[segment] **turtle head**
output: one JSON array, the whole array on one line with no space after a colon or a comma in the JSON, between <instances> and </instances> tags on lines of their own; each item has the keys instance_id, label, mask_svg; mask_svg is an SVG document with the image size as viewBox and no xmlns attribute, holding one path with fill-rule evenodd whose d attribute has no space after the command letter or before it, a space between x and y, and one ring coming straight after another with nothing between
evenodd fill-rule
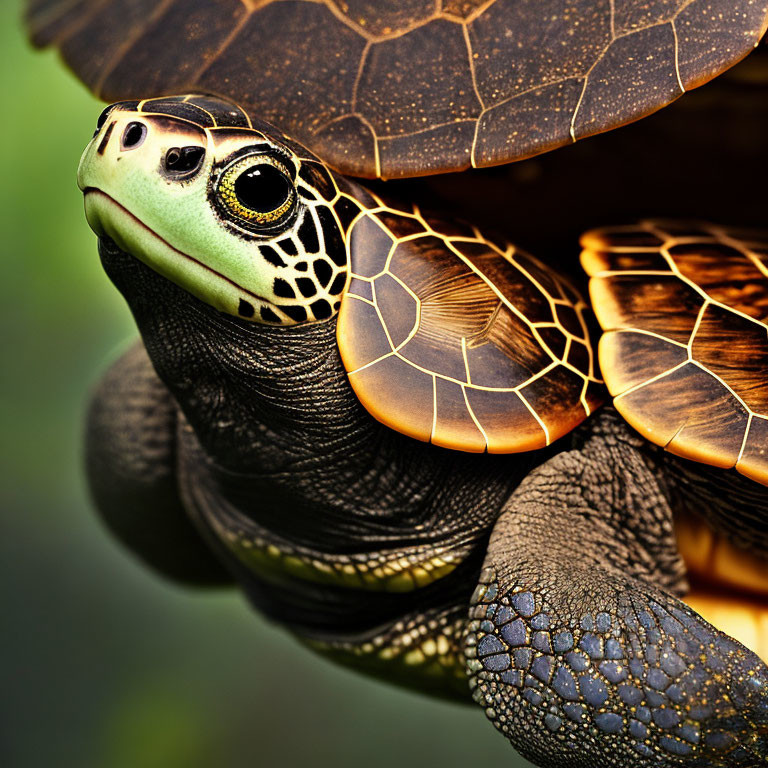
<instances>
[{"instance_id":1,"label":"turtle head","mask_svg":"<svg viewBox=\"0 0 768 768\"><path fill-rule=\"evenodd\" d=\"M80 162L77 182L84 193L87 219L94 231L208 304L225 313L259 323L285 325L327 319L336 313L347 276L347 250L340 216L355 212L353 199L339 190L344 182L303 149L266 124L253 122L235 103L206 96L183 96L114 104L103 111L97 129Z\"/></svg>"}]
</instances>

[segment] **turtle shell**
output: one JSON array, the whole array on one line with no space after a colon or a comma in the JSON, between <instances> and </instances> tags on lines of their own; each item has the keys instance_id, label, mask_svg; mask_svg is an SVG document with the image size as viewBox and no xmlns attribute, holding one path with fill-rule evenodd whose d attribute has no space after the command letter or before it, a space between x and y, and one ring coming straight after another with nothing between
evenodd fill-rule
<instances>
[{"instance_id":1,"label":"turtle shell","mask_svg":"<svg viewBox=\"0 0 768 768\"><path fill-rule=\"evenodd\" d=\"M209 92L234 99L250 113L278 126L340 171L360 176L401 177L487 166L521 159L623 124L653 112L735 64L753 48L767 27L767 0L402 0L123 0L28 0L27 20L36 45L56 44L73 70L97 94L110 101L185 92Z\"/></svg>"},{"instance_id":2,"label":"turtle shell","mask_svg":"<svg viewBox=\"0 0 768 768\"><path fill-rule=\"evenodd\" d=\"M589 326L592 312L568 282L533 258L510 244L488 240L472 227L423 214L417 207L393 207L376 197L377 204L362 212L350 226L350 279L338 316L337 337L342 360L358 398L372 415L395 430L442 447L472 452L507 453L535 450L548 445L581 423L602 402L603 388L597 375Z\"/></svg>"},{"instance_id":3,"label":"turtle shell","mask_svg":"<svg viewBox=\"0 0 768 768\"><path fill-rule=\"evenodd\" d=\"M582 263L589 275L592 305L604 333L599 344L599 359L604 379L618 411L645 437L675 454L718 467L735 469L756 481L768 485L768 233L730 229L699 223L648 221L635 226L594 230L583 237Z\"/></svg>"}]
</instances>

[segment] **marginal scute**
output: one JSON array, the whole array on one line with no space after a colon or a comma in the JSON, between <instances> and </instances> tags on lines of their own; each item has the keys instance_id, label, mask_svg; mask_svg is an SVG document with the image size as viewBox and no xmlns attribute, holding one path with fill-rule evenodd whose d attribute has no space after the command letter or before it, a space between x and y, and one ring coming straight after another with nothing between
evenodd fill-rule
<instances>
[{"instance_id":1,"label":"marginal scute","mask_svg":"<svg viewBox=\"0 0 768 768\"><path fill-rule=\"evenodd\" d=\"M611 372L606 381L610 395L616 396L655 377L668 372L687 361L688 355L686 348L656 335L630 330L612 330L606 332L600 340L598 348L601 367Z\"/></svg>"},{"instance_id":2,"label":"marginal scute","mask_svg":"<svg viewBox=\"0 0 768 768\"><path fill-rule=\"evenodd\" d=\"M470 452L482 452L486 450L486 441L484 435L475 423L467 407L463 388L457 384L438 377L435 381L436 386L435 397L435 422L431 440L432 444L452 449L459 441L462 445L464 450Z\"/></svg>"},{"instance_id":3,"label":"marginal scute","mask_svg":"<svg viewBox=\"0 0 768 768\"><path fill-rule=\"evenodd\" d=\"M507 453L540 449L573 429L601 403L602 392L588 326L588 307L565 281L531 257L518 252L510 245L498 246L463 225L430 217L428 223L417 209L396 212L383 204L363 214L352 229L350 286L342 301L338 323L338 346L351 383L361 402L376 419L407 435L446 448L476 452ZM431 234L411 234L420 227Z\"/></svg>"},{"instance_id":4,"label":"marginal scute","mask_svg":"<svg viewBox=\"0 0 768 768\"><path fill-rule=\"evenodd\" d=\"M753 416L751 420L747 438L743 452L737 464L738 471L757 482L768 485L768 418Z\"/></svg>"},{"instance_id":5,"label":"marginal scute","mask_svg":"<svg viewBox=\"0 0 768 768\"><path fill-rule=\"evenodd\" d=\"M583 238L582 265L591 277L590 292L595 312L604 333L599 345L599 359L605 382L619 412L645 437L675 454L718 467L733 468L760 483L768 485L768 273L760 257L768 245L768 233L746 232L695 222L646 221L632 228L605 229L587 233Z\"/></svg>"},{"instance_id":6,"label":"marginal scute","mask_svg":"<svg viewBox=\"0 0 768 768\"><path fill-rule=\"evenodd\" d=\"M343 173L364 176L403 177L516 161L624 124L656 110L732 66L751 51L766 29L766 4L760 0L449 0L439 3L429 0L283 0L276 2L229 0L53 0L43 3L27 0L27 22L36 45L57 45L82 81L106 99L120 100L142 93L208 92L234 99L250 113L277 125Z\"/></svg>"},{"instance_id":7,"label":"marginal scute","mask_svg":"<svg viewBox=\"0 0 768 768\"><path fill-rule=\"evenodd\" d=\"M661 104L669 103L682 94L675 67L675 33L672 24L645 28L614 40L602 56L586 81L583 96L573 124L574 137L579 138L607 130L614 123L614 114L624 114L626 123L656 111Z\"/></svg>"},{"instance_id":8,"label":"marginal scute","mask_svg":"<svg viewBox=\"0 0 768 768\"><path fill-rule=\"evenodd\" d=\"M694 364L687 364L653 381L618 397L614 401L617 409L641 434L678 456L724 468L736 466L748 421L748 413L735 397L716 379Z\"/></svg>"},{"instance_id":9,"label":"marginal scute","mask_svg":"<svg viewBox=\"0 0 768 768\"><path fill-rule=\"evenodd\" d=\"M590 284L590 293L596 317L604 330L620 328L630 329L636 328L647 332L661 334L684 345L689 341L696 323L697 314L704 302L695 288L682 282L674 274L645 277L618 272L606 274Z\"/></svg>"}]
</instances>

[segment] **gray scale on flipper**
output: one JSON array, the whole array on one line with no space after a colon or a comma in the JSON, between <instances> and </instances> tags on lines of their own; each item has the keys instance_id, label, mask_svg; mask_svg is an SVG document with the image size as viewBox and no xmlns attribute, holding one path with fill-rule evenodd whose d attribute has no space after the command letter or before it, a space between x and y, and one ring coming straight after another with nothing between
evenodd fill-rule
<instances>
[{"instance_id":1,"label":"gray scale on flipper","mask_svg":"<svg viewBox=\"0 0 768 768\"><path fill-rule=\"evenodd\" d=\"M500 631L501 636L509 646L523 646L527 641L527 630L526 626L522 620L518 618L502 627Z\"/></svg>"},{"instance_id":2,"label":"gray scale on flipper","mask_svg":"<svg viewBox=\"0 0 768 768\"><path fill-rule=\"evenodd\" d=\"M605 658L613 660L624 659L624 652L619 641L615 638L609 638L605 641L604 652Z\"/></svg>"},{"instance_id":3,"label":"gray scale on flipper","mask_svg":"<svg viewBox=\"0 0 768 768\"><path fill-rule=\"evenodd\" d=\"M659 707L654 710L652 716L654 723L665 730L671 729L680 724L681 719L680 715L676 710L663 707Z\"/></svg>"},{"instance_id":4,"label":"gray scale on flipper","mask_svg":"<svg viewBox=\"0 0 768 768\"><path fill-rule=\"evenodd\" d=\"M558 665L556 672L552 681L552 689L563 699L569 701L577 701L579 697L575 676L563 665Z\"/></svg>"},{"instance_id":5,"label":"gray scale on flipper","mask_svg":"<svg viewBox=\"0 0 768 768\"><path fill-rule=\"evenodd\" d=\"M533 648L545 653L552 653L552 647L549 634L543 631L538 631L533 634L532 641Z\"/></svg>"},{"instance_id":6,"label":"gray scale on flipper","mask_svg":"<svg viewBox=\"0 0 768 768\"><path fill-rule=\"evenodd\" d=\"M514 660L515 667L521 670L528 670L531 664L533 657L533 651L529 648L517 648L512 651L512 656Z\"/></svg>"},{"instance_id":7,"label":"gray scale on flipper","mask_svg":"<svg viewBox=\"0 0 768 768\"><path fill-rule=\"evenodd\" d=\"M550 713L545 716L544 720L547 727L550 731L554 732L560 729L563 724L563 720L558 716Z\"/></svg>"},{"instance_id":8,"label":"gray scale on flipper","mask_svg":"<svg viewBox=\"0 0 768 768\"><path fill-rule=\"evenodd\" d=\"M533 629L538 630L547 630L550 625L550 619L548 615L543 613L540 613L533 616L530 621L530 625Z\"/></svg>"},{"instance_id":9,"label":"gray scale on flipper","mask_svg":"<svg viewBox=\"0 0 768 768\"><path fill-rule=\"evenodd\" d=\"M531 665L531 673L545 684L549 684L552 676L554 661L552 657L547 655L543 655L536 658Z\"/></svg>"},{"instance_id":10,"label":"gray scale on flipper","mask_svg":"<svg viewBox=\"0 0 768 768\"><path fill-rule=\"evenodd\" d=\"M665 735L659 738L659 744L667 753L674 755L685 756L691 754L692 750L692 746L676 738Z\"/></svg>"},{"instance_id":11,"label":"gray scale on flipper","mask_svg":"<svg viewBox=\"0 0 768 768\"><path fill-rule=\"evenodd\" d=\"M602 661L598 668L602 675L611 683L617 684L627 679L628 673L626 666L616 661Z\"/></svg>"},{"instance_id":12,"label":"gray scale on flipper","mask_svg":"<svg viewBox=\"0 0 768 768\"><path fill-rule=\"evenodd\" d=\"M553 649L555 653L563 653L573 648L573 636L571 632L567 630L555 634L553 638Z\"/></svg>"},{"instance_id":13,"label":"gray scale on flipper","mask_svg":"<svg viewBox=\"0 0 768 768\"><path fill-rule=\"evenodd\" d=\"M579 688L583 700L593 708L598 709L604 705L608 699L609 694L605 684L599 677L586 673L579 676L578 681Z\"/></svg>"},{"instance_id":14,"label":"gray scale on flipper","mask_svg":"<svg viewBox=\"0 0 768 768\"><path fill-rule=\"evenodd\" d=\"M611 618L607 613L603 612L598 612L595 618L595 630L599 633L604 633L608 632L611 627Z\"/></svg>"},{"instance_id":15,"label":"gray scale on flipper","mask_svg":"<svg viewBox=\"0 0 768 768\"><path fill-rule=\"evenodd\" d=\"M592 660L604 658L603 644L601 638L590 632L584 634L579 643L579 648L585 652Z\"/></svg>"},{"instance_id":16,"label":"gray scale on flipper","mask_svg":"<svg viewBox=\"0 0 768 768\"><path fill-rule=\"evenodd\" d=\"M724 735L707 742L708 728L721 732L733 729L748 736L754 726L735 711L733 702L724 698L713 677L714 668L733 670L728 656L739 648L687 614L685 610L648 603L648 609L626 605L612 617L601 611L563 622L542 595L531 589L516 587L506 594L499 590L498 605L510 608L501 615L508 620L500 627L491 621L491 630L503 643L505 627L510 638L525 645L507 648L513 669L501 673L509 679L522 680L522 687L505 690L503 677L486 671L472 680L476 700L494 708L494 724L507 734L512 726L502 705L505 696L525 707L534 707L539 729L564 742L579 733L579 745L586 739L598 740L663 765L678 765L678 761L700 756L700 768L742 764L721 761L724 755L729 761L737 751ZM514 595L531 595L517 601L531 617L522 616L513 603ZM768 679L756 681L758 691L768 690ZM759 667L746 659L743 675ZM471 615L476 618L485 611L478 605ZM470 632L480 630L479 622L471 622ZM543 651L545 635L550 639L550 648Z\"/></svg>"},{"instance_id":17,"label":"gray scale on flipper","mask_svg":"<svg viewBox=\"0 0 768 768\"><path fill-rule=\"evenodd\" d=\"M605 733L619 733L624 729L625 724L621 716L611 712L604 712L595 716L595 722L598 728Z\"/></svg>"}]
</instances>

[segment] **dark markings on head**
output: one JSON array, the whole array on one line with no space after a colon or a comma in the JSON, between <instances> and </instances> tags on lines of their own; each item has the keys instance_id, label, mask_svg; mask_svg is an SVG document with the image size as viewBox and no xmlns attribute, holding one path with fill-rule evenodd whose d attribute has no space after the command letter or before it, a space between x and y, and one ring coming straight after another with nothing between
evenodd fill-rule
<instances>
[{"instance_id":1,"label":"dark markings on head","mask_svg":"<svg viewBox=\"0 0 768 768\"><path fill-rule=\"evenodd\" d=\"M303 220L298 230L297 234L305 250L308 254L317 253L319 250L319 243L314 219L309 210L305 211Z\"/></svg>"},{"instance_id":2,"label":"dark markings on head","mask_svg":"<svg viewBox=\"0 0 768 768\"><path fill-rule=\"evenodd\" d=\"M341 293L344 288L346 281L346 273L341 272L337 275L332 284L328 292L333 295L337 295Z\"/></svg>"},{"instance_id":3,"label":"dark markings on head","mask_svg":"<svg viewBox=\"0 0 768 768\"><path fill-rule=\"evenodd\" d=\"M173 102L163 98L146 101L142 106L142 112L149 113L163 114L190 121L202 127L209 128L215 127L216 123L211 115L199 107L191 103L181 102Z\"/></svg>"},{"instance_id":4,"label":"dark markings on head","mask_svg":"<svg viewBox=\"0 0 768 768\"><path fill-rule=\"evenodd\" d=\"M281 323L280 319L277 315L271 308L264 306L260 307L260 313L263 321L270 323Z\"/></svg>"},{"instance_id":5,"label":"dark markings on head","mask_svg":"<svg viewBox=\"0 0 768 768\"><path fill-rule=\"evenodd\" d=\"M277 242L277 244L283 251L286 255L291 256L298 256L298 251L295 243L292 238L289 237L284 239ZM299 268L297 264L295 268Z\"/></svg>"},{"instance_id":6,"label":"dark markings on head","mask_svg":"<svg viewBox=\"0 0 768 768\"><path fill-rule=\"evenodd\" d=\"M326 169L322 165L309 161L302 164L299 176L310 186L315 189L322 195L324 199L330 201L336 196L336 188Z\"/></svg>"},{"instance_id":7,"label":"dark markings on head","mask_svg":"<svg viewBox=\"0 0 768 768\"><path fill-rule=\"evenodd\" d=\"M313 263L314 272L323 288L327 286L332 276L332 268L326 260L322 259L316 259Z\"/></svg>"},{"instance_id":8,"label":"dark markings on head","mask_svg":"<svg viewBox=\"0 0 768 768\"><path fill-rule=\"evenodd\" d=\"M141 111L145 113L156 113L165 114L187 120L205 128L252 128L251 122L241 108L235 104L203 95L195 95L183 97L161 97L145 101L141 105ZM134 102L137 107L139 102Z\"/></svg>"},{"instance_id":9,"label":"dark markings on head","mask_svg":"<svg viewBox=\"0 0 768 768\"><path fill-rule=\"evenodd\" d=\"M248 302L240 298L238 310L239 314L243 317L250 318L254 316L255 310L253 306Z\"/></svg>"},{"instance_id":10,"label":"dark markings on head","mask_svg":"<svg viewBox=\"0 0 768 768\"><path fill-rule=\"evenodd\" d=\"M309 305L316 319L320 320L329 318L332 314L332 309L329 303L325 299L321 299Z\"/></svg>"},{"instance_id":11,"label":"dark markings on head","mask_svg":"<svg viewBox=\"0 0 768 768\"><path fill-rule=\"evenodd\" d=\"M261 253L267 262L277 267L286 267L287 265L285 261L281 258L275 249L268 245L264 245L259 247Z\"/></svg>"},{"instance_id":12,"label":"dark markings on head","mask_svg":"<svg viewBox=\"0 0 768 768\"><path fill-rule=\"evenodd\" d=\"M317 289L315 283L312 279L305 277L296 279L296 284L303 297L312 297L317 293Z\"/></svg>"},{"instance_id":13,"label":"dark markings on head","mask_svg":"<svg viewBox=\"0 0 768 768\"><path fill-rule=\"evenodd\" d=\"M103 155L109 142L110 138L115 126L116 121L112 121L108 127L98 147L97 152L99 155Z\"/></svg>"},{"instance_id":14,"label":"dark markings on head","mask_svg":"<svg viewBox=\"0 0 768 768\"><path fill-rule=\"evenodd\" d=\"M295 298L295 292L288 282L281 278L275 278L273 286L274 295L282 298Z\"/></svg>"},{"instance_id":15,"label":"dark markings on head","mask_svg":"<svg viewBox=\"0 0 768 768\"><path fill-rule=\"evenodd\" d=\"M325 251L337 266L342 267L346 266L347 262L347 257L346 248L336 221L328 208L321 206L318 210L318 215L323 233L325 247Z\"/></svg>"},{"instance_id":16,"label":"dark markings on head","mask_svg":"<svg viewBox=\"0 0 768 768\"><path fill-rule=\"evenodd\" d=\"M306 309L302 306L281 306L281 310L292 319L297 322L303 322L307 320L307 314Z\"/></svg>"}]
</instances>

